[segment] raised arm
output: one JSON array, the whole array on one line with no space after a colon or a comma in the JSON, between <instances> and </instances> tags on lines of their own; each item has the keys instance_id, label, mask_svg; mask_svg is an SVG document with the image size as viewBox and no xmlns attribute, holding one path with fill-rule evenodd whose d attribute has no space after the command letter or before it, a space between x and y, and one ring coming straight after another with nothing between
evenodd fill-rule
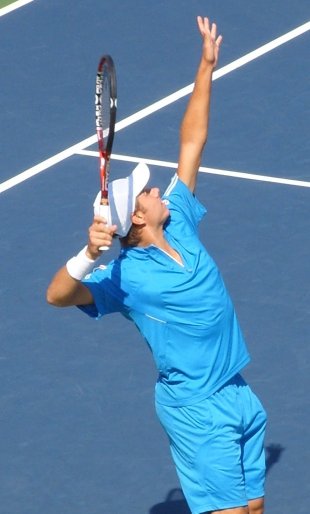
<instances>
[{"instance_id":1,"label":"raised arm","mask_svg":"<svg viewBox=\"0 0 310 514\"><path fill-rule=\"evenodd\" d=\"M197 19L198 27L203 40L202 54L195 80L194 88L181 124L180 135L180 149L178 167L178 176L193 192L195 188L197 175L200 164L202 153L207 140L208 132L210 104L213 71L217 64L222 36L217 36L217 28L214 22L211 26L207 17L203 18L199 16Z\"/></svg>"}]
</instances>

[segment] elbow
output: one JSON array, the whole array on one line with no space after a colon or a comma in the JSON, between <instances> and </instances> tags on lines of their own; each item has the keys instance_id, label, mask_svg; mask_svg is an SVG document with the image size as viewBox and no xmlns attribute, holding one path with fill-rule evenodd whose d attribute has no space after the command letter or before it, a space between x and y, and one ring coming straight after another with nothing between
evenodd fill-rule
<instances>
[{"instance_id":1,"label":"elbow","mask_svg":"<svg viewBox=\"0 0 310 514\"><path fill-rule=\"evenodd\" d=\"M64 302L60 295L58 293L57 295L57 290L56 290L51 286L49 286L46 293L46 300L48 304L57 307L61 307L65 306Z\"/></svg>"},{"instance_id":2,"label":"elbow","mask_svg":"<svg viewBox=\"0 0 310 514\"><path fill-rule=\"evenodd\" d=\"M203 152L205 146L207 142L207 134L199 137L195 137L194 135L191 137L185 138L181 138L180 141L180 148L190 156L199 156L199 159L200 158Z\"/></svg>"}]
</instances>

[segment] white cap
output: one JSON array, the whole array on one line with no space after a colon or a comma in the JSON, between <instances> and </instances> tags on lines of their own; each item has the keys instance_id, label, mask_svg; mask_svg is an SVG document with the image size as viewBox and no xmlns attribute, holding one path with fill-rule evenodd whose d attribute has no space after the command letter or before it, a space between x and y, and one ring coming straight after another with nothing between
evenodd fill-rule
<instances>
[{"instance_id":1,"label":"white cap","mask_svg":"<svg viewBox=\"0 0 310 514\"><path fill-rule=\"evenodd\" d=\"M148 183L150 176L150 172L148 167L145 163L140 162L133 171L130 176L112 181L108 186L108 192L109 206L104 206L100 205L101 199L101 192L98 193L94 203L94 213L106 217L108 225L117 225L117 229L116 233L121 237L126 236L132 224L131 217L135 209L136 198Z\"/></svg>"}]
</instances>

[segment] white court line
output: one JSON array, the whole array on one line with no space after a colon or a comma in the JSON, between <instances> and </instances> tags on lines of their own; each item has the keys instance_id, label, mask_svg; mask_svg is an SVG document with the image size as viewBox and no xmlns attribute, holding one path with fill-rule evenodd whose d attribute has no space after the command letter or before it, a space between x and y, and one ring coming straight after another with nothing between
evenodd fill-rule
<instances>
[{"instance_id":1,"label":"white court line","mask_svg":"<svg viewBox=\"0 0 310 514\"><path fill-rule=\"evenodd\" d=\"M301 35L310 30L310 21L266 44L221 68L213 72L213 81L237 69L269 52L287 42ZM166 97L158 101L130 116L121 121L116 124L116 131L120 130L165 107L191 93L193 89L194 83L189 85ZM97 140L95 135L94 142Z\"/></svg>"},{"instance_id":2,"label":"white court line","mask_svg":"<svg viewBox=\"0 0 310 514\"><path fill-rule=\"evenodd\" d=\"M17 185L49 168L58 163L70 157L75 154L80 150L89 146L95 142L93 138L97 136L92 136L77 144L72 146L65 150L49 158L17 175L1 183L0 184L0 193L1 193Z\"/></svg>"},{"instance_id":3,"label":"white court line","mask_svg":"<svg viewBox=\"0 0 310 514\"><path fill-rule=\"evenodd\" d=\"M304 181L264 175L218 169L200 166L199 171L201 172L210 174L250 180L281 184L293 186L306 187L310 188L310 181ZM136 163L143 162L150 165L165 167L176 169L178 165L177 163L144 158L145 157L133 157L125 155L112 154L111 158L116 160ZM77 153L79 154L98 158L98 151L80 150Z\"/></svg>"},{"instance_id":4,"label":"white court line","mask_svg":"<svg viewBox=\"0 0 310 514\"><path fill-rule=\"evenodd\" d=\"M30 3L34 0L19 0L15 2L14 3L0 9L0 16L2 16L29 3Z\"/></svg>"},{"instance_id":5,"label":"white court line","mask_svg":"<svg viewBox=\"0 0 310 514\"><path fill-rule=\"evenodd\" d=\"M56 164L73 155L79 151L86 148L97 141L96 134L86 139L49 158L35 166L24 171L12 178L0 183L0 193L9 189ZM266 44L223 67L213 73L213 81L225 75L267 53L281 45L301 35L310 30L310 20L308 22ZM116 123L115 131L118 131L136 122L191 93L194 84L191 84L158 101L130 116Z\"/></svg>"}]
</instances>

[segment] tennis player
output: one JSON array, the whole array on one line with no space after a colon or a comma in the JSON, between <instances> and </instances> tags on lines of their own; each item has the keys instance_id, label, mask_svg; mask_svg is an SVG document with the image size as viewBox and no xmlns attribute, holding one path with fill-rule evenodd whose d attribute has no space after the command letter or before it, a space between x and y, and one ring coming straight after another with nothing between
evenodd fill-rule
<instances>
[{"instance_id":1,"label":"tennis player","mask_svg":"<svg viewBox=\"0 0 310 514\"><path fill-rule=\"evenodd\" d=\"M264 489L265 463L263 442L266 422L266 414L260 402L239 373L249 361L249 356L233 305L216 265L199 240L198 225L206 211L194 194L197 174L208 131L212 73L217 63L221 41L215 24L210 25L208 18L198 17L198 26L203 42L202 56L196 76L194 89L181 125L178 171L162 198L157 187L146 189L150 173L146 165L140 164L129 177L112 182L109 189L110 223L96 214L90 228L88 245L57 272L48 289L47 301L56 306L76 305L89 315L97 318L113 312L119 312L135 323L151 349L159 374L155 392L157 415L169 439L172 455L184 494L193 514L226 512L232 514L262 514L264 507ZM121 249L119 257L104 267L95 263L102 253L98 247L110 246L115 233L121 237Z\"/></svg>"}]
</instances>

